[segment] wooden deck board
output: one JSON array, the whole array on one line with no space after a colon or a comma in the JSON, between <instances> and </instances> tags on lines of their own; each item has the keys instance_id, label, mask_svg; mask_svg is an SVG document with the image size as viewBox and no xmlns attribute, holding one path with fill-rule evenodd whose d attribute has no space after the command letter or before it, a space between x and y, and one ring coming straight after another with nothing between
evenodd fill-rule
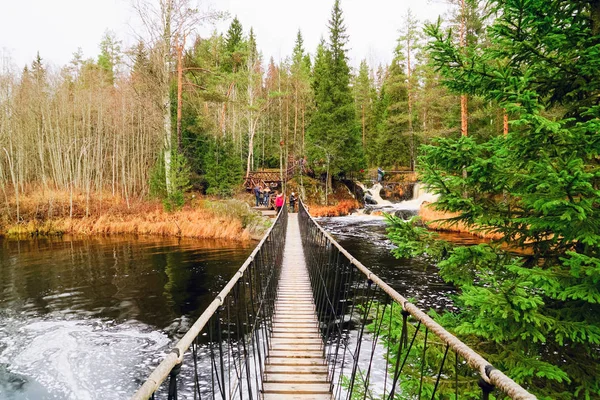
<instances>
[{"instance_id":1,"label":"wooden deck board","mask_svg":"<svg viewBox=\"0 0 600 400\"><path fill-rule=\"evenodd\" d=\"M270 343L270 349L265 368L263 387L263 399L268 400L331 400L330 385L328 381L328 368L323 355L323 344L316 315L312 291L303 253L298 223L297 214L289 214L286 243L273 323L273 333Z\"/></svg>"},{"instance_id":2,"label":"wooden deck board","mask_svg":"<svg viewBox=\"0 0 600 400\"><path fill-rule=\"evenodd\" d=\"M264 400L331 400L331 393L325 394L300 394L278 393L265 393L263 397Z\"/></svg>"}]
</instances>

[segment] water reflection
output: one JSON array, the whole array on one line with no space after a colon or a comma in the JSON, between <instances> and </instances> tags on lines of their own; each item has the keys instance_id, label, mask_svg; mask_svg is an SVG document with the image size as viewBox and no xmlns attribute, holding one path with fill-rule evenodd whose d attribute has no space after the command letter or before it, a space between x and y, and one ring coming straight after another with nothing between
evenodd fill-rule
<instances>
[{"instance_id":1,"label":"water reflection","mask_svg":"<svg viewBox=\"0 0 600 400\"><path fill-rule=\"evenodd\" d=\"M67 315L80 315L121 320L136 320L161 329L168 327L176 319L184 315L192 318L196 317L241 265L252 250L253 245L211 240L171 239L158 239L134 237L97 237L89 238L43 239L28 241L0 240L0 308L26 314L37 315L57 312Z\"/></svg>"},{"instance_id":2,"label":"water reflection","mask_svg":"<svg viewBox=\"0 0 600 400\"><path fill-rule=\"evenodd\" d=\"M251 252L256 243L233 243L224 241L135 237L98 237L90 238L69 237L61 239L43 239L27 241L0 240L0 400L127 398L136 390L176 339L185 333L191 324L214 298Z\"/></svg>"}]
</instances>

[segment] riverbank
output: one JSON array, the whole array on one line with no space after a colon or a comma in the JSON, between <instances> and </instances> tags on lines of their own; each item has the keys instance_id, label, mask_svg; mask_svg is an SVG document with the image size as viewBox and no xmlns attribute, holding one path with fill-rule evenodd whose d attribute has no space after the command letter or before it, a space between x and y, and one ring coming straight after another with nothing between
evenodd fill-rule
<instances>
[{"instance_id":1,"label":"riverbank","mask_svg":"<svg viewBox=\"0 0 600 400\"><path fill-rule=\"evenodd\" d=\"M450 213L439 211L433 209L433 203L423 202L420 207L418 214L424 224L431 230L443 232L466 233L485 239L489 239L494 240L499 239L503 236L497 233L483 232L483 231L468 227L464 224L459 222L453 223L447 222L447 220L457 216L457 214Z\"/></svg>"},{"instance_id":2,"label":"riverbank","mask_svg":"<svg viewBox=\"0 0 600 400\"><path fill-rule=\"evenodd\" d=\"M353 199L351 200L342 200L338 202L334 205L327 206L321 205L308 205L309 213L314 217L334 217L345 216L349 215L353 212L361 208L361 206L359 202Z\"/></svg>"},{"instance_id":3,"label":"riverbank","mask_svg":"<svg viewBox=\"0 0 600 400\"><path fill-rule=\"evenodd\" d=\"M40 236L59 236L65 234L88 235L103 235L126 234L221 239L238 241L259 240L266 231L271 222L254 211L242 200L220 200L200 197L196 194L190 195L186 205L179 211L167 212L159 201L149 200L127 200L111 194L99 193L89 197L83 195L54 191L37 191L23 195L19 200L19 222L16 217L16 204L13 199L8 198L0 211L0 236L15 237Z\"/></svg>"}]
</instances>

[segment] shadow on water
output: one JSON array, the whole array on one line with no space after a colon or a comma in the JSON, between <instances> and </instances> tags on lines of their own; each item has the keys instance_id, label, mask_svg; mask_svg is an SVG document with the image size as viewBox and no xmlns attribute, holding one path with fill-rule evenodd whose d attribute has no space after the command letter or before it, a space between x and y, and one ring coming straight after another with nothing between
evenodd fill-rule
<instances>
[{"instance_id":1,"label":"shadow on water","mask_svg":"<svg viewBox=\"0 0 600 400\"><path fill-rule=\"evenodd\" d=\"M28 241L0 240L0 399L76 399L125 398L131 395L173 342L184 333L241 265L256 245L211 240L173 239L119 236L113 237L42 239Z\"/></svg>"}]
</instances>

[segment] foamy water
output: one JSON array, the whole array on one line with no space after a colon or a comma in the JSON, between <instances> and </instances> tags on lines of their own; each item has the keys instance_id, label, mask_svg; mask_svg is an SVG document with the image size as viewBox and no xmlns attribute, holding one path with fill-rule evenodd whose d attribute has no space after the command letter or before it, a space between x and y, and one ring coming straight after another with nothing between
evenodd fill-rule
<instances>
[{"instance_id":1,"label":"foamy water","mask_svg":"<svg viewBox=\"0 0 600 400\"><path fill-rule=\"evenodd\" d=\"M431 203L437 201L439 196L431 193L427 192L421 183L417 182L414 186L412 199L395 203L381 198L380 193L382 189L382 184L377 183L368 189L361 185L365 193L369 195L371 200L376 202L376 204L368 205L365 209L371 212L375 210L403 216L416 215L424 202L428 202ZM398 213L398 211L405 211L408 213Z\"/></svg>"},{"instance_id":2,"label":"foamy water","mask_svg":"<svg viewBox=\"0 0 600 400\"><path fill-rule=\"evenodd\" d=\"M4 368L0 375L0 399L68 399L87 400L111 398L127 398L136 390L138 383L158 360L171 342L167 335L138 322L116 324L98 319L79 319L61 320L60 316L46 316L42 319L0 315L0 364Z\"/></svg>"}]
</instances>

